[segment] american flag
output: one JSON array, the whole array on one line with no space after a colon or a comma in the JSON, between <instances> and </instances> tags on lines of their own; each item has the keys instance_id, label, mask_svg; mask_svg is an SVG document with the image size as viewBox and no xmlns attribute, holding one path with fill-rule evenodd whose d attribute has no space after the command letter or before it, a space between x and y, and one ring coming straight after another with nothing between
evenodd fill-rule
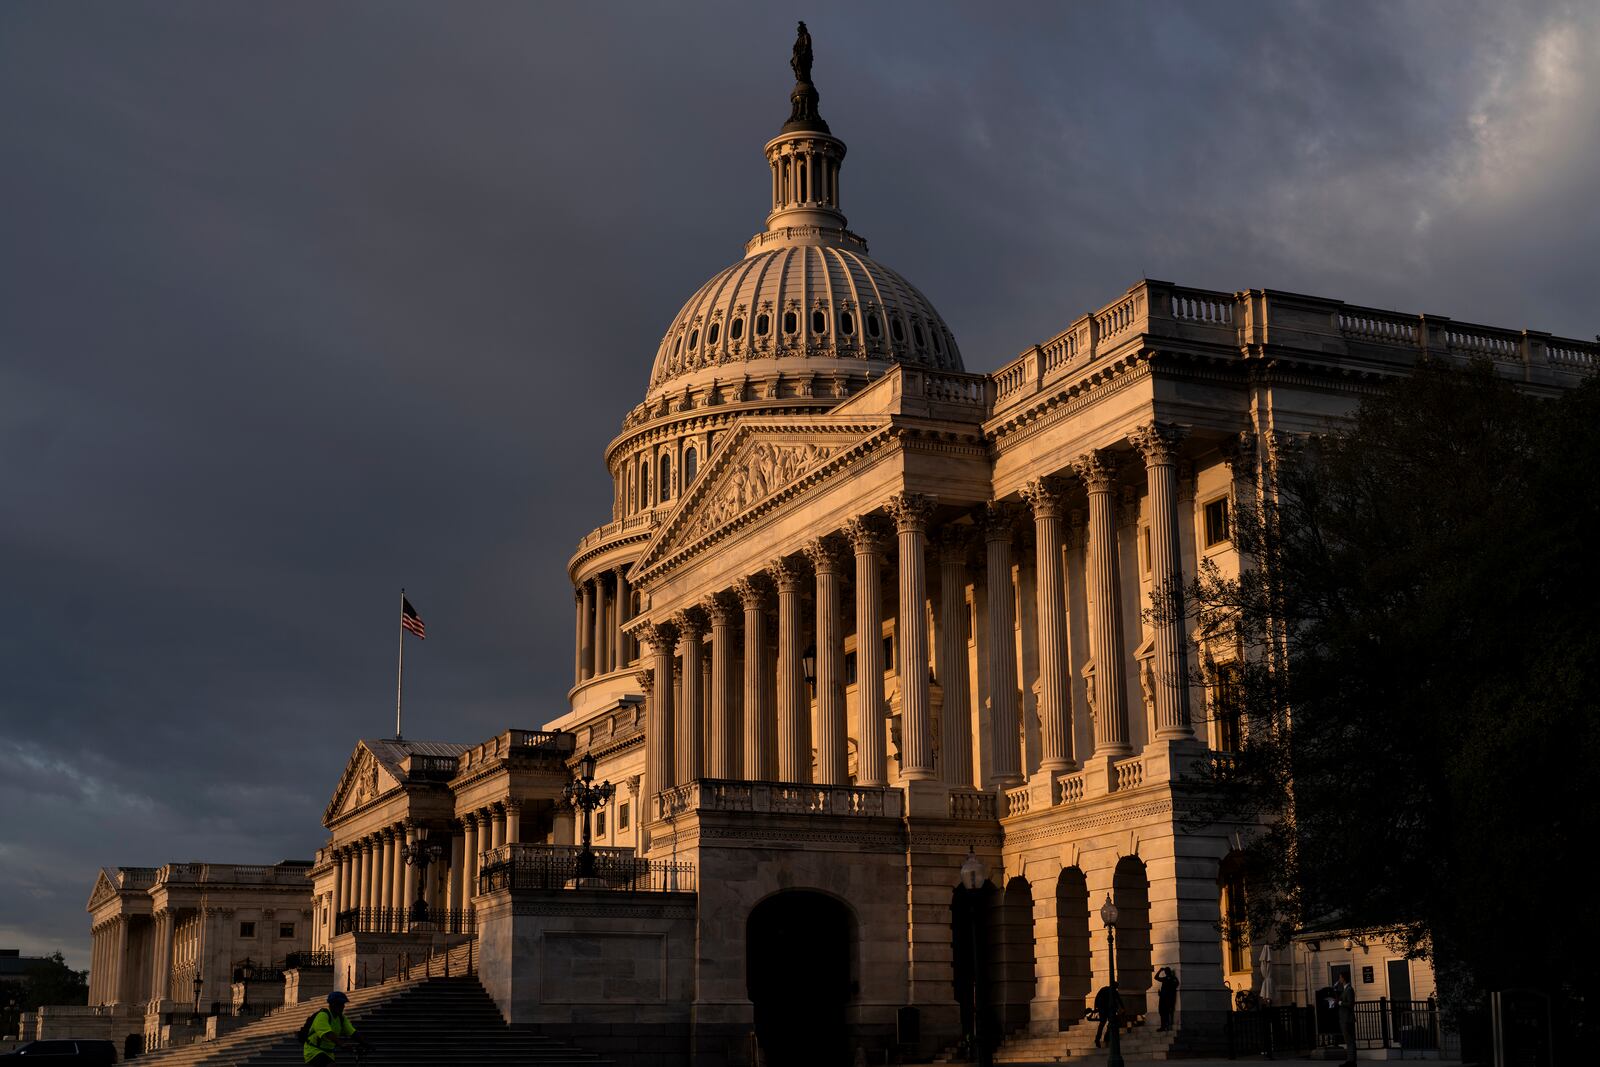
<instances>
[{"instance_id":1,"label":"american flag","mask_svg":"<svg viewBox=\"0 0 1600 1067\"><path fill-rule=\"evenodd\" d=\"M402 609L401 624L404 629L409 631L421 639L425 639L425 627L423 621L407 599L403 595L402 600Z\"/></svg>"}]
</instances>

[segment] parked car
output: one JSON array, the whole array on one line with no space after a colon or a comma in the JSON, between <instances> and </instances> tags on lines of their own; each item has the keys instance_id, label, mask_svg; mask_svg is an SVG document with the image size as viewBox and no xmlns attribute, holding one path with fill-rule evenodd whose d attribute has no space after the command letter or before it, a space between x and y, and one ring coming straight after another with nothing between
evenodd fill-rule
<instances>
[{"instance_id":1,"label":"parked car","mask_svg":"<svg viewBox=\"0 0 1600 1067\"><path fill-rule=\"evenodd\" d=\"M108 1040L78 1040L59 1039L55 1040L39 1040L26 1043L12 1052L0 1055L0 1059L9 1061L26 1058L31 1062L36 1061L43 1067L107 1067L117 1061L115 1042Z\"/></svg>"}]
</instances>

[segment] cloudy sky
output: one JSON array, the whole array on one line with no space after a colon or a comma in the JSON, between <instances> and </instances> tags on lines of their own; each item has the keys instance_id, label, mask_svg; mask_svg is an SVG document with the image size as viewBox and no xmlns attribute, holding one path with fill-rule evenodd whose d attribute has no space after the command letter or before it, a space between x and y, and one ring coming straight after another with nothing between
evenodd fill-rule
<instances>
[{"instance_id":1,"label":"cloudy sky","mask_svg":"<svg viewBox=\"0 0 1600 1067\"><path fill-rule=\"evenodd\" d=\"M762 224L768 187L761 147L787 116L794 17L811 24L822 113L850 148L842 185L852 226L944 312L972 370L989 371L1146 275L1216 289L1274 286L1370 305L1588 338L1600 327L1595 296L1600 227L1600 9L1592 3L1223 3L534 5L522 3L82 4L13 0L0 7L0 945L87 959L85 901L98 865L306 858L325 837L318 820L355 739L392 730L397 587L407 585L431 635L408 648L407 735L470 742L557 716L571 677L571 594L563 566L575 541L609 514L601 450L642 395L658 339L680 304Z\"/></svg>"}]
</instances>

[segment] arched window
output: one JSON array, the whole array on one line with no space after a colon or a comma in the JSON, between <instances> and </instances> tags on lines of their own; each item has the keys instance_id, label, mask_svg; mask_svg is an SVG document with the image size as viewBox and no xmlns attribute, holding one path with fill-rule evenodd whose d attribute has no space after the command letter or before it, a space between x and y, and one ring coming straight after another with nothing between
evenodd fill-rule
<instances>
[{"instance_id":1,"label":"arched window","mask_svg":"<svg viewBox=\"0 0 1600 1067\"><path fill-rule=\"evenodd\" d=\"M794 311L790 310L785 312L783 318L783 330L785 334L794 334L797 330L798 324L798 320Z\"/></svg>"},{"instance_id":2,"label":"arched window","mask_svg":"<svg viewBox=\"0 0 1600 1067\"><path fill-rule=\"evenodd\" d=\"M755 324L755 331L758 336L765 336L769 332L770 326L770 320L768 315L763 312L757 316Z\"/></svg>"},{"instance_id":3,"label":"arched window","mask_svg":"<svg viewBox=\"0 0 1600 1067\"><path fill-rule=\"evenodd\" d=\"M913 324L913 331L915 342L918 347L924 347L926 342L924 333L920 324Z\"/></svg>"},{"instance_id":4,"label":"arched window","mask_svg":"<svg viewBox=\"0 0 1600 1067\"><path fill-rule=\"evenodd\" d=\"M847 311L841 314L840 319L840 332L846 335L851 335L854 331L854 322L853 315Z\"/></svg>"},{"instance_id":5,"label":"arched window","mask_svg":"<svg viewBox=\"0 0 1600 1067\"><path fill-rule=\"evenodd\" d=\"M811 328L813 333L818 334L826 333L828 324L826 312L822 309L818 308L813 310L812 317Z\"/></svg>"},{"instance_id":6,"label":"arched window","mask_svg":"<svg viewBox=\"0 0 1600 1067\"><path fill-rule=\"evenodd\" d=\"M878 315L874 312L869 312L866 317L866 326L868 335L873 338L877 338L881 336L881 325Z\"/></svg>"},{"instance_id":7,"label":"arched window","mask_svg":"<svg viewBox=\"0 0 1600 1067\"><path fill-rule=\"evenodd\" d=\"M1251 967L1247 891L1245 881L1245 863L1242 853L1232 852L1225 858L1219 868L1218 876L1225 956L1225 970L1229 973L1248 973Z\"/></svg>"},{"instance_id":8,"label":"arched window","mask_svg":"<svg viewBox=\"0 0 1600 1067\"><path fill-rule=\"evenodd\" d=\"M672 460L670 454L663 453L660 458L658 482L660 499L663 503L672 498Z\"/></svg>"},{"instance_id":9,"label":"arched window","mask_svg":"<svg viewBox=\"0 0 1600 1067\"><path fill-rule=\"evenodd\" d=\"M684 457L683 478L686 491L694 480L697 474L697 449L693 446L689 446L686 450Z\"/></svg>"},{"instance_id":10,"label":"arched window","mask_svg":"<svg viewBox=\"0 0 1600 1067\"><path fill-rule=\"evenodd\" d=\"M731 340L736 341L741 340L743 329L743 317L737 317L732 320L730 326L729 335Z\"/></svg>"},{"instance_id":11,"label":"arched window","mask_svg":"<svg viewBox=\"0 0 1600 1067\"><path fill-rule=\"evenodd\" d=\"M691 331L689 339L689 347L692 349L696 348L698 344L699 332L697 328L696 330Z\"/></svg>"},{"instance_id":12,"label":"arched window","mask_svg":"<svg viewBox=\"0 0 1600 1067\"><path fill-rule=\"evenodd\" d=\"M708 327L707 340L708 345L714 345L717 343L720 331L720 323L714 322Z\"/></svg>"},{"instance_id":13,"label":"arched window","mask_svg":"<svg viewBox=\"0 0 1600 1067\"><path fill-rule=\"evenodd\" d=\"M640 464L638 486L638 510L647 510L650 505L650 470L647 460Z\"/></svg>"},{"instance_id":14,"label":"arched window","mask_svg":"<svg viewBox=\"0 0 1600 1067\"><path fill-rule=\"evenodd\" d=\"M891 325L891 333L894 341L901 344L904 340L904 328L901 320L898 316L893 316L890 321Z\"/></svg>"}]
</instances>

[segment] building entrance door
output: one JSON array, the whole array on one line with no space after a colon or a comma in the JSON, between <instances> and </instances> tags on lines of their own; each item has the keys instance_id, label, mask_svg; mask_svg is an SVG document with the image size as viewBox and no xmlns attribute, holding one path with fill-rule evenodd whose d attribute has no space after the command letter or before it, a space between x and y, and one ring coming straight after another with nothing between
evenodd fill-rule
<instances>
[{"instance_id":1,"label":"building entrance door","mask_svg":"<svg viewBox=\"0 0 1600 1067\"><path fill-rule=\"evenodd\" d=\"M848 1063L846 1008L853 996L851 969L854 934L851 916L844 904L821 893L797 890L779 893L757 905L747 923L747 991L754 1006L756 1032L764 1063L772 1067Z\"/></svg>"}]
</instances>

